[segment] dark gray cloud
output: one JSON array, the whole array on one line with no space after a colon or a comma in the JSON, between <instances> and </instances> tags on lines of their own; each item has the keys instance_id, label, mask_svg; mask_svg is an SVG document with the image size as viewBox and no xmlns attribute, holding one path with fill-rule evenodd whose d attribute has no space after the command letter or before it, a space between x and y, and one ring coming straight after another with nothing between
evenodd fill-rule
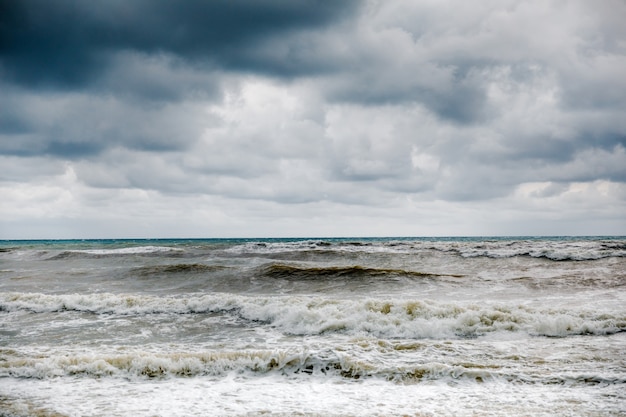
<instances>
[{"instance_id":1,"label":"dark gray cloud","mask_svg":"<svg viewBox=\"0 0 626 417\"><path fill-rule=\"evenodd\" d=\"M25 157L43 155L70 160L96 157L106 150L121 147L131 149L158 152L182 150L195 141L203 126L211 121L211 117L197 118L202 113L201 106L193 102L146 104L133 99L128 100L124 95L106 95L102 96L85 93L73 93L69 95L46 91L38 92L30 90L26 92L16 88L6 88L4 96L0 97L0 107L9 109L2 117L7 122L0 125L0 153Z\"/></svg>"},{"instance_id":2,"label":"dark gray cloud","mask_svg":"<svg viewBox=\"0 0 626 417\"><path fill-rule=\"evenodd\" d=\"M286 2L278 0L263 0L251 2L242 0L224 1L210 1L194 0L182 2L167 0L129 2L120 0L93 3L68 0L27 0L19 1L3 0L0 5L0 54L4 77L26 86L80 87L92 82L104 72L117 52L127 51L150 55L161 54L173 56L205 66L228 67L251 71L289 72L303 72L304 68L295 68L287 61L282 67L274 61L254 54L255 49L269 39L281 36L290 36L291 32L323 27L353 11L355 1L325 2L310 0L298 0Z\"/></svg>"},{"instance_id":3,"label":"dark gray cloud","mask_svg":"<svg viewBox=\"0 0 626 417\"><path fill-rule=\"evenodd\" d=\"M303 39L311 30L320 30L355 12L358 3L354 1L332 3L304 0L285 2L273 0L212 2L198 1L179 2L166 0L129 2L121 1L91 3L66 0L26 0L18 2L0 0L0 74L4 93L0 100L3 111L0 117L0 153L25 156L46 155L70 159L95 158L108 149L117 147L158 152L181 150L197 139L202 127L212 118L192 103L221 100L227 71L287 76L314 72L322 69L285 59L293 51L301 53L297 44L279 52L271 45L275 38ZM192 104L173 108L184 101Z\"/></svg>"}]
</instances>

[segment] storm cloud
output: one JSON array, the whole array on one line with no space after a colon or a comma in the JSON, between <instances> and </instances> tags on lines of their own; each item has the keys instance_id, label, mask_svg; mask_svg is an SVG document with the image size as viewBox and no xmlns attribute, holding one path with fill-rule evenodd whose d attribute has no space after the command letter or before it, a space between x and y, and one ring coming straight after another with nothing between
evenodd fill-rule
<instances>
[{"instance_id":1,"label":"storm cloud","mask_svg":"<svg viewBox=\"0 0 626 417\"><path fill-rule=\"evenodd\" d=\"M343 1L132 1L87 2L64 0L0 0L0 187L5 202L1 207L0 237L225 236L545 234L626 234L626 14L626 3L616 0L594 4L584 1Z\"/></svg>"},{"instance_id":2,"label":"storm cloud","mask_svg":"<svg viewBox=\"0 0 626 417\"><path fill-rule=\"evenodd\" d=\"M19 2L3 1L1 30L3 65L8 78L22 84L38 84L65 87L78 87L91 83L110 65L116 54L123 52L133 52L143 55L167 55L202 66L236 68L254 71L276 71L289 74L291 66L288 61L275 62L271 57L257 55L256 51L272 39L326 26L350 12L356 4L352 1L324 2L305 0L290 1L264 0L252 2L241 0L211 2L192 0L182 3L170 0L142 1L111 1L94 3L68 0L28 0ZM295 72L306 72L304 66Z\"/></svg>"}]
</instances>

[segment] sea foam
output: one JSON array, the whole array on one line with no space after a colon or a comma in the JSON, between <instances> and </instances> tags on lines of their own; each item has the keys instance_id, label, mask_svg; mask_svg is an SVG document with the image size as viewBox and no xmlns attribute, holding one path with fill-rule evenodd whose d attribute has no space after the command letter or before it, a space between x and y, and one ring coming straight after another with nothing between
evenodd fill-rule
<instances>
[{"instance_id":1,"label":"sea foam","mask_svg":"<svg viewBox=\"0 0 626 417\"><path fill-rule=\"evenodd\" d=\"M434 338L475 337L494 332L523 332L531 335L557 337L588 334L599 335L613 334L626 330L626 311L575 310L531 307L522 304L484 303L480 304L467 302L450 303L428 300L341 299L324 297L288 296L249 296L226 294L193 295L173 297L103 293L99 294L74 294L54 295L35 293L0 293L0 312L27 311L38 313L86 312L96 314L136 315L159 314L189 314L218 313L245 321L264 323L286 334L297 335L313 335L334 332L358 335L366 334L390 338Z\"/></svg>"}]
</instances>

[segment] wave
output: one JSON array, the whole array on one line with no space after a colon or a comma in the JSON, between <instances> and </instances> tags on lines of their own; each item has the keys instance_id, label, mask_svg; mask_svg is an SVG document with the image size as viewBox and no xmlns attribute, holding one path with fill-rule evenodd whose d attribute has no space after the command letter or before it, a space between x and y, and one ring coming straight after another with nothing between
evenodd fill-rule
<instances>
[{"instance_id":1,"label":"wave","mask_svg":"<svg viewBox=\"0 0 626 417\"><path fill-rule=\"evenodd\" d=\"M210 265L195 263L189 264L178 264L158 265L133 268L130 272L139 275L145 276L149 275L168 274L201 273L208 273L221 271L229 269L228 267L220 265Z\"/></svg>"},{"instance_id":2,"label":"wave","mask_svg":"<svg viewBox=\"0 0 626 417\"><path fill-rule=\"evenodd\" d=\"M556 261L587 261L608 258L619 258L626 257L626 238L503 238L494 239L458 238L456 239L371 239L353 240L333 239L270 241L265 241L238 243L209 243L205 244L184 242L171 246L148 245L116 247L112 244L96 248L90 247L83 249L68 248L58 252L54 245L41 249L19 249L19 247L5 247L3 256L17 256L22 252L39 254L39 258L51 259L112 257L117 256L197 256L207 254L218 254L225 257L246 257L250 256L286 258L296 260L308 257L348 256L397 254L395 255L427 255L433 253L448 253L467 258L479 257L496 258L529 257L546 259Z\"/></svg>"},{"instance_id":3,"label":"wave","mask_svg":"<svg viewBox=\"0 0 626 417\"><path fill-rule=\"evenodd\" d=\"M22 356L14 354L4 354L0 366L0 377L45 379L72 376L97 378L108 377L131 379L155 379L206 376L221 378L234 374L240 377L252 377L273 374L292 376L332 377L350 379L378 378L397 383L414 383L437 380L465 380L473 382L502 381L525 384L602 385L625 384L626 378L599 374L582 374L570 373L566 375L544 372L537 374L517 372L509 367L491 364L469 363L444 363L435 361L415 364L390 364L385 361L359 359L344 352L330 349L314 352L303 350L259 350L159 353L139 351L119 354L68 354L44 356Z\"/></svg>"},{"instance_id":4,"label":"wave","mask_svg":"<svg viewBox=\"0 0 626 417\"><path fill-rule=\"evenodd\" d=\"M357 265L349 266L315 267L309 267L277 263L273 263L261 267L261 274L266 277L288 279L302 279L321 280L330 278L334 279L341 278L363 278L386 277L390 278L399 277L425 278L430 277L449 277L460 278L464 275L452 274L443 274L429 273L399 269L381 268L374 268Z\"/></svg>"},{"instance_id":5,"label":"wave","mask_svg":"<svg viewBox=\"0 0 626 417\"><path fill-rule=\"evenodd\" d=\"M56 260L69 258L92 257L122 256L135 255L180 255L184 252L183 249L171 247L159 246L140 246L136 247L130 247L107 249L94 249L72 250L66 250L48 258L48 260Z\"/></svg>"},{"instance_id":6,"label":"wave","mask_svg":"<svg viewBox=\"0 0 626 417\"><path fill-rule=\"evenodd\" d=\"M626 257L626 246L622 243L582 242L512 242L507 245L496 244L494 245L473 245L462 248L456 248L452 250L467 258L480 257L497 258L511 258L519 256L527 256L533 258L543 258L554 261L591 261L606 258L615 258Z\"/></svg>"},{"instance_id":7,"label":"wave","mask_svg":"<svg viewBox=\"0 0 626 417\"><path fill-rule=\"evenodd\" d=\"M0 293L0 312L26 311L33 313L54 313L77 312L97 314L136 315L161 314L220 314L239 319L251 326L269 326L288 335L316 335L328 333L342 333L352 335L370 335L375 337L420 339L473 338L496 332L522 332L533 336L564 337L575 335L608 335L626 331L626 311L605 310L531 308L525 305L481 304L463 302L447 303L424 300L339 299L301 296L245 296L226 294L191 295L184 297L165 297L116 294L78 294L52 295L33 293Z\"/></svg>"},{"instance_id":8,"label":"wave","mask_svg":"<svg viewBox=\"0 0 626 417\"><path fill-rule=\"evenodd\" d=\"M236 245L224 250L225 253L235 254L239 255L246 254L272 254L286 252L293 252L317 250L327 250L336 245L328 241L320 240L300 240L298 241L272 242L248 242Z\"/></svg>"},{"instance_id":9,"label":"wave","mask_svg":"<svg viewBox=\"0 0 626 417\"><path fill-rule=\"evenodd\" d=\"M456 240L395 240L337 241L309 240L286 242L249 242L226 249L225 253L241 255L274 255L290 253L311 252L318 254L325 253L366 253L415 254L430 251L447 252L466 257L508 258L522 256L537 258L543 258L555 261L576 261L595 260L613 257L626 257L626 241L619 239L524 239L467 240L460 239Z\"/></svg>"}]
</instances>

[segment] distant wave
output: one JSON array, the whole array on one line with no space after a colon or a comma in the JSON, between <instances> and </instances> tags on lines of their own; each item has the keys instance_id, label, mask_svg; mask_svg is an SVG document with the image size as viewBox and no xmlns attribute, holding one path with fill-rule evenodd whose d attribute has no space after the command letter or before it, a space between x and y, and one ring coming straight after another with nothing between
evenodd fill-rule
<instances>
[{"instance_id":1,"label":"distant wave","mask_svg":"<svg viewBox=\"0 0 626 417\"><path fill-rule=\"evenodd\" d=\"M524 256L547 259L557 261L575 261L594 260L612 257L626 257L626 244L624 240L599 239L563 240L537 239L528 240L520 239L518 240L449 240L441 241L437 240L365 241L339 241L307 240L291 242L250 242L229 248L224 252L242 255L251 254L265 255L280 254L295 252L332 253L378 253L411 254L432 251L454 253L464 257L475 257L506 258Z\"/></svg>"},{"instance_id":2,"label":"distant wave","mask_svg":"<svg viewBox=\"0 0 626 417\"><path fill-rule=\"evenodd\" d=\"M509 241L463 242L447 242L429 246L433 249L446 252L453 252L468 258L474 257L507 258L523 256L546 259L556 261L578 261L595 260L613 257L626 257L626 245L625 241L595 240L567 241L535 240L530 241L524 240Z\"/></svg>"},{"instance_id":3,"label":"distant wave","mask_svg":"<svg viewBox=\"0 0 626 417\"><path fill-rule=\"evenodd\" d=\"M48 258L50 260L55 260L69 258L92 257L121 256L134 255L161 255L165 254L170 255L178 255L183 253L183 250L178 248L158 246L140 246L138 247L129 247L109 249L95 249L73 250L67 250Z\"/></svg>"},{"instance_id":4,"label":"distant wave","mask_svg":"<svg viewBox=\"0 0 626 417\"><path fill-rule=\"evenodd\" d=\"M241 255L250 254L270 255L268 254L280 254L292 252L310 252L321 253L326 252L355 253L361 252L370 253L404 252L411 249L411 245L402 244L397 245L393 242L386 241L382 242L372 241L341 241L337 242L333 241L317 240L304 240L300 241L274 242L249 242L229 248L224 252Z\"/></svg>"},{"instance_id":5,"label":"distant wave","mask_svg":"<svg viewBox=\"0 0 626 417\"><path fill-rule=\"evenodd\" d=\"M556 261L585 261L616 257L626 257L626 240L621 238L609 239L515 239L423 240L366 240L362 241L334 240L315 240L256 242L228 245L208 246L182 244L178 246L159 246L151 245L81 249L65 249L55 254L53 246L44 250L24 249L17 252L38 252L41 258L54 259L126 256L165 256L169 257L192 256L207 253L214 253L229 257L245 257L250 256L269 257L278 256L284 259L300 260L309 255L320 257L333 254L338 256L370 254L380 255L391 254L414 255L436 252L456 255L467 258L477 257L500 258L525 257L540 258ZM17 250L13 247L0 250L8 254Z\"/></svg>"},{"instance_id":6,"label":"distant wave","mask_svg":"<svg viewBox=\"0 0 626 417\"><path fill-rule=\"evenodd\" d=\"M418 339L427 338L472 338L494 332L522 332L534 336L564 337L574 335L606 335L626 331L626 311L614 311L537 308L530 308L524 305L453 303L446 303L423 300L386 300L356 299L352 300L301 296L245 296L226 294L213 294L178 297L141 296L103 293L83 295L78 294L52 295L33 293L0 293L0 312L26 311L41 313L86 312L96 314L136 315L157 314L194 314L215 313L233 316L254 325L267 325L291 335L312 335L328 333L343 333L357 336L368 335L377 337Z\"/></svg>"}]
</instances>

